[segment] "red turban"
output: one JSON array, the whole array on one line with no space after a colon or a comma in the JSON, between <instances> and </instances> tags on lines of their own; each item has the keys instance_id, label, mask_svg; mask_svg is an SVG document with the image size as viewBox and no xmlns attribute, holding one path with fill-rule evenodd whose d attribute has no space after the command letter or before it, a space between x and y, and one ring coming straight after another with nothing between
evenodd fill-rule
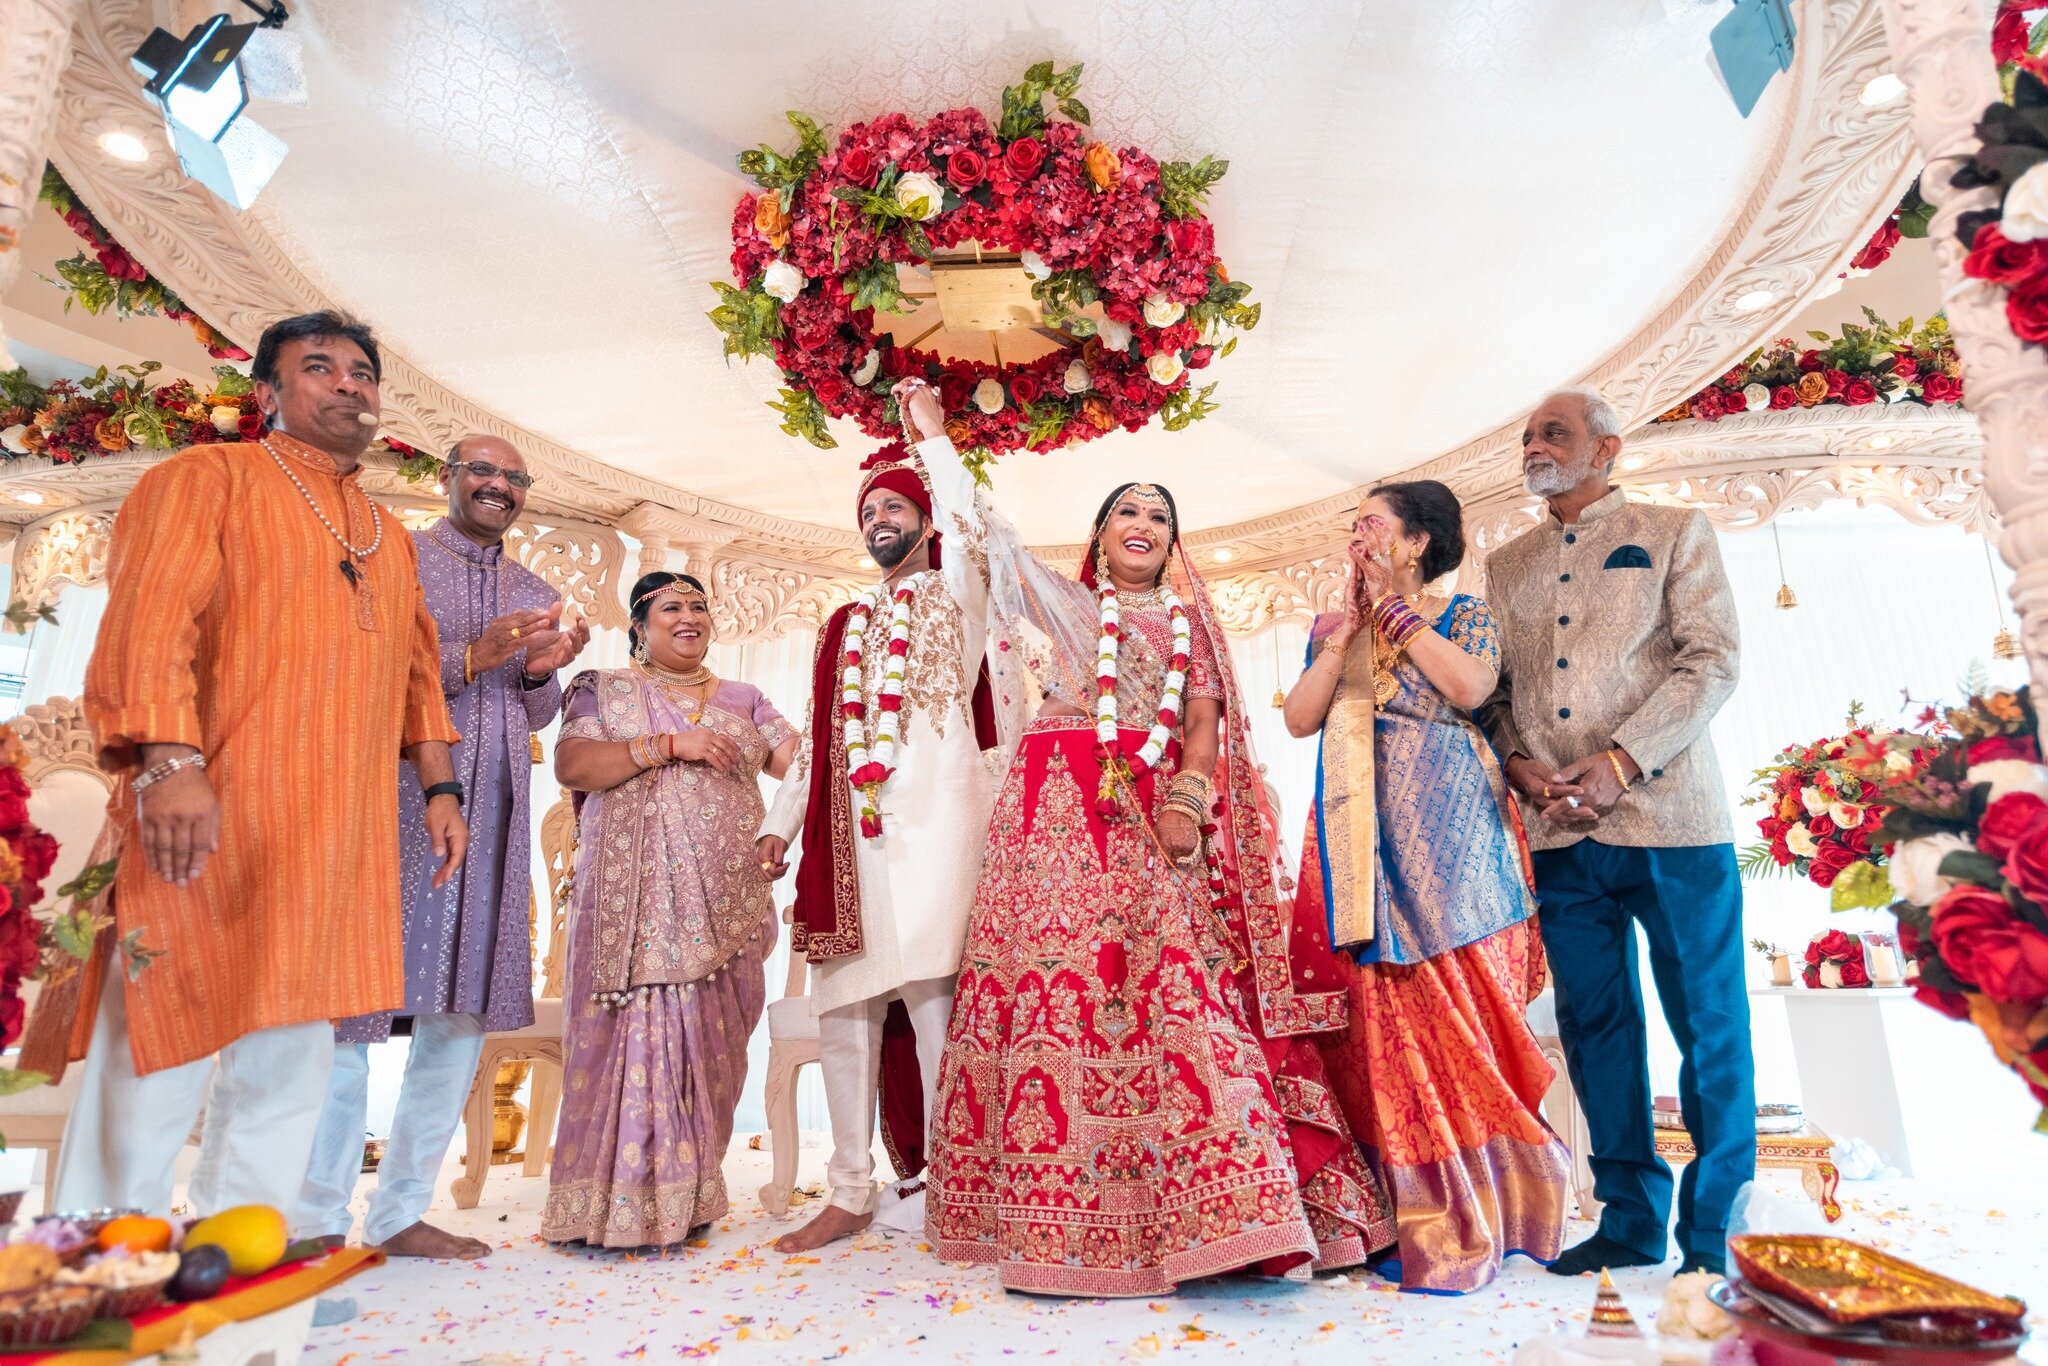
<instances>
[{"instance_id":1,"label":"red turban","mask_svg":"<svg viewBox=\"0 0 2048 1366\"><path fill-rule=\"evenodd\" d=\"M906 498L917 506L928 523L932 520L933 501L925 474L920 463L899 441L884 447L862 464L864 475L856 500L856 524L859 524L861 510L870 492L877 488L885 488ZM940 566L940 535L934 526L929 545L930 564L934 567Z\"/></svg>"}]
</instances>

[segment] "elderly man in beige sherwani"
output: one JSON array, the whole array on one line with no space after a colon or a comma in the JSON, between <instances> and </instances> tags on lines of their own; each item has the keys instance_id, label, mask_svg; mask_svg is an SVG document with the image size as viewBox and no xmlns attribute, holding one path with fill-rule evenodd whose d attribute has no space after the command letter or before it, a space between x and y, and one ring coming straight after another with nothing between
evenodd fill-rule
<instances>
[{"instance_id":1,"label":"elderly man in beige sherwani","mask_svg":"<svg viewBox=\"0 0 2048 1366\"><path fill-rule=\"evenodd\" d=\"M1753 1069L1742 955L1742 900L1722 773L1708 735L1709 722L1736 687L1737 616L1712 529L1700 511L1632 501L1608 481L1622 442L1614 409L1588 390L1549 395L1530 417L1523 436L1524 484L1548 503L1547 519L1491 556L1487 588L1501 640L1501 678L1483 718L1527 811L1543 938L1554 978L1560 1038L1589 1125L1596 1193L1604 1205L1598 1234L1565 1252L1550 1269L1563 1275L1665 1260L1673 1181L1656 1151L1635 926L1642 926L1660 1001L1683 1056L1679 1087L1683 1118L1699 1153L1679 1183L1677 1238L1685 1269L1722 1270L1726 1227L1737 1189L1753 1178L1755 1158Z\"/></svg>"},{"instance_id":2,"label":"elderly man in beige sherwani","mask_svg":"<svg viewBox=\"0 0 2048 1366\"><path fill-rule=\"evenodd\" d=\"M869 463L857 501L861 533L883 580L829 618L820 634L806 744L772 802L759 839L764 871L779 877L791 842L802 831L793 946L813 964L811 995L819 1018L820 1059L834 1144L828 1169L829 1203L807 1226L777 1240L778 1250L797 1253L858 1232L872 1223L879 1202L872 1155L885 1022L892 999L902 1001L914 1033L924 1123L928 1124L986 833L998 785L982 753L996 742L984 668L988 609L986 579L971 563L976 545L941 545L926 473L914 457L894 450ZM884 1094L882 1116L899 1152L923 1134L902 1132L905 1107ZM900 688L886 686L892 629L899 620L908 632ZM845 674L857 669L861 699L848 717L841 692ZM900 733L889 746L890 691L898 693ZM957 491L954 506L972 505L970 487ZM865 753L849 755L848 733L858 736ZM877 780L859 771L871 764L889 771ZM905 1214L922 1223L921 1201Z\"/></svg>"}]
</instances>

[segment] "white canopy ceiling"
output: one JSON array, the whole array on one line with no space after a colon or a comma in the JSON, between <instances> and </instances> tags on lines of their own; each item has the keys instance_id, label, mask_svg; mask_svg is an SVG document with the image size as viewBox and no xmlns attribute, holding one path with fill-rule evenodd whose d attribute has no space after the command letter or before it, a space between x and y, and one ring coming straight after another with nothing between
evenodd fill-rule
<instances>
[{"instance_id":1,"label":"white canopy ceiling","mask_svg":"<svg viewBox=\"0 0 2048 1366\"><path fill-rule=\"evenodd\" d=\"M1512 418L1546 388L1575 379L1663 307L1719 242L1775 137L1778 101L1743 122L1709 70L1706 31L1721 7L1678 0L1560 0L1537 6L1489 0L1114 0L1049 0L1003 7L961 3L677 5L667 0L306 0L292 24L307 40L311 107L255 111L292 149L256 211L301 268L429 374L511 421L615 465L724 502L835 527L848 523L855 465L874 443L847 425L834 452L783 437L764 404L780 383L772 364L727 367L708 321L709 280L725 278L740 147L791 140L781 111L800 108L837 127L894 108L919 116L966 103L994 110L1001 87L1043 57L1087 63L1081 92L1104 139L1170 157L1217 153L1232 164L1211 205L1224 258L1265 307L1263 324L1211 372L1223 412L1186 432L1119 433L1063 455L1011 455L997 472L999 495L1033 541L1077 540L1100 492L1124 476L1167 482L1197 528L1273 513L1415 465Z\"/></svg>"}]
</instances>

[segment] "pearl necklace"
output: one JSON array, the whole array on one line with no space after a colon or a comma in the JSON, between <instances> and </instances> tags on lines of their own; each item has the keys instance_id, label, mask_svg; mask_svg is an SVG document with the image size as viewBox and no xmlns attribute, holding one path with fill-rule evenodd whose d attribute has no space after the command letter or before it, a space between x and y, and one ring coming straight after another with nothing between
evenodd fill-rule
<instances>
[{"instance_id":1,"label":"pearl necklace","mask_svg":"<svg viewBox=\"0 0 2048 1366\"><path fill-rule=\"evenodd\" d=\"M915 595L928 573L920 570L892 587L885 581L856 597L844 628L841 686L842 742L845 750L849 782L860 802L859 829L864 839L878 839L883 831L878 791L893 775L900 734L911 614ZM879 714L870 746L868 718L863 693L865 637L872 614L884 596L894 596L882 676L876 704Z\"/></svg>"},{"instance_id":2,"label":"pearl necklace","mask_svg":"<svg viewBox=\"0 0 2048 1366\"><path fill-rule=\"evenodd\" d=\"M328 518L310 492L285 460L271 444L267 434L260 442L278 466L287 476L324 527L351 557L366 560L380 547L382 533L381 516L374 501L364 497L370 508L374 532L372 541L366 549L353 546ZM342 496L346 504L346 487Z\"/></svg>"}]
</instances>

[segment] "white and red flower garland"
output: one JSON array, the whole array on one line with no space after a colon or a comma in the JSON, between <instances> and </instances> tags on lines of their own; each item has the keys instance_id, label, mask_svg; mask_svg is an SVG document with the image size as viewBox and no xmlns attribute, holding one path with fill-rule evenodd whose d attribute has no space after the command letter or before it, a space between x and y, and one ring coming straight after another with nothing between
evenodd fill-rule
<instances>
[{"instance_id":1,"label":"white and red flower garland","mask_svg":"<svg viewBox=\"0 0 2048 1366\"><path fill-rule=\"evenodd\" d=\"M1098 697L1096 707L1096 735L1105 777L1098 794L1098 807L1106 805L1105 816L1115 811L1114 775L1123 762L1118 741L1119 725L1117 698L1118 656L1123 634L1115 586L1105 583L1099 591ZM1162 585L1163 601L1168 610L1173 642L1165 683L1154 723L1134 760L1126 766L1133 783L1160 762L1180 717L1191 654L1191 627L1184 605L1170 586Z\"/></svg>"},{"instance_id":2,"label":"white and red flower garland","mask_svg":"<svg viewBox=\"0 0 2048 1366\"><path fill-rule=\"evenodd\" d=\"M860 798L859 827L863 837L874 840L882 834L879 790L895 772L895 757L899 742L912 604L924 573L911 574L894 587L883 680L878 691L876 709L880 713L871 738L863 691L864 638L874 609L891 588L888 584L877 585L854 600L845 626L841 698L843 737L850 785Z\"/></svg>"},{"instance_id":3,"label":"white and red flower garland","mask_svg":"<svg viewBox=\"0 0 2048 1366\"><path fill-rule=\"evenodd\" d=\"M1162 163L1135 147L1115 148L1091 136L1086 109L1073 98L1080 67L1056 72L1048 61L1005 90L998 120L970 107L943 111L923 122L892 112L847 127L834 140L804 114L788 116L801 137L795 150L756 149L740 154L740 169L762 187L739 200L732 225L732 284L714 283L722 303L708 315L724 334L727 355L772 357L784 379L783 430L824 448L836 445L825 419L848 418L870 435L888 440L899 427L890 387L904 377L923 377L939 390L949 437L964 451L1051 450L1161 418L1169 430L1183 427L1214 408L1192 377L1259 320L1248 284L1232 281L1217 253L1214 227L1200 206L1228 166L1217 158ZM966 243L1018 256L1051 326L1064 330L1075 346L1018 363L969 362L895 344L876 320L903 306L895 271ZM1065 118L1045 113L1049 95Z\"/></svg>"}]
</instances>

